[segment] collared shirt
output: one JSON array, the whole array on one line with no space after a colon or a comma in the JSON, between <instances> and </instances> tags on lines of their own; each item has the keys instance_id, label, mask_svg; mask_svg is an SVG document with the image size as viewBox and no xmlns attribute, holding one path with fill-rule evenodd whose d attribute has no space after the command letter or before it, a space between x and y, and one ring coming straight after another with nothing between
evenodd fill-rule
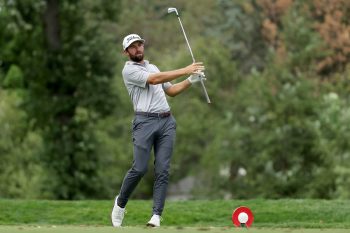
<instances>
[{"instance_id":1,"label":"collared shirt","mask_svg":"<svg viewBox=\"0 0 350 233\"><path fill-rule=\"evenodd\" d=\"M130 61L126 62L122 72L124 83L128 91L130 97L133 103L134 111L141 112L149 112L156 113L167 112L171 110L167 102L164 90L173 85L169 82L163 83L164 84L151 85L146 82L150 74L160 72L158 68L154 65L149 63L150 62L144 59L144 64Z\"/></svg>"}]
</instances>

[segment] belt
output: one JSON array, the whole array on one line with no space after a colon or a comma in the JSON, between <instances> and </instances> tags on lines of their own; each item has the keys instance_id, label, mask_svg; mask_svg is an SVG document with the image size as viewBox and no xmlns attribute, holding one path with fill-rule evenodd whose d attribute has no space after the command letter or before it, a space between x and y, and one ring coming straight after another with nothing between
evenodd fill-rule
<instances>
[{"instance_id":1,"label":"belt","mask_svg":"<svg viewBox=\"0 0 350 233\"><path fill-rule=\"evenodd\" d=\"M170 110L169 112L156 113L144 112L135 112L135 115L140 115L150 117L157 117L162 118L169 117L171 114Z\"/></svg>"}]
</instances>

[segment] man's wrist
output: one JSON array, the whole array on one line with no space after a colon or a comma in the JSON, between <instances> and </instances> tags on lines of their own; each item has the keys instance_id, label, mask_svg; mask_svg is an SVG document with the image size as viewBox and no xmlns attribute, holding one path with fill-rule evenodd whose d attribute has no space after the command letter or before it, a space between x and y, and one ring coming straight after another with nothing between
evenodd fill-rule
<instances>
[{"instance_id":1,"label":"man's wrist","mask_svg":"<svg viewBox=\"0 0 350 233\"><path fill-rule=\"evenodd\" d=\"M181 76L186 75L188 75L189 74L186 69L187 68L181 68L180 70Z\"/></svg>"},{"instance_id":2,"label":"man's wrist","mask_svg":"<svg viewBox=\"0 0 350 233\"><path fill-rule=\"evenodd\" d=\"M187 79L187 80L191 86L193 84L191 80L191 76L190 75Z\"/></svg>"}]
</instances>

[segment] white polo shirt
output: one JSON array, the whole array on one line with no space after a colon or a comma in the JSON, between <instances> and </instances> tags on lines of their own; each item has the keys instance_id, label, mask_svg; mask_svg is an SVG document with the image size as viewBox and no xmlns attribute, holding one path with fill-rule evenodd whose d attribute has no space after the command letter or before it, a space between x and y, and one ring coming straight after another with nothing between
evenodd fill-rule
<instances>
[{"instance_id":1,"label":"white polo shirt","mask_svg":"<svg viewBox=\"0 0 350 233\"><path fill-rule=\"evenodd\" d=\"M158 68L154 65L149 63L150 62L144 59L144 64L139 63L131 61L127 61L122 71L123 80L126 87L133 103L134 111L157 113L166 112L170 111L170 108L167 102L164 90L165 90L173 85L170 82L154 85L147 84L147 80L150 74L160 72Z\"/></svg>"}]
</instances>

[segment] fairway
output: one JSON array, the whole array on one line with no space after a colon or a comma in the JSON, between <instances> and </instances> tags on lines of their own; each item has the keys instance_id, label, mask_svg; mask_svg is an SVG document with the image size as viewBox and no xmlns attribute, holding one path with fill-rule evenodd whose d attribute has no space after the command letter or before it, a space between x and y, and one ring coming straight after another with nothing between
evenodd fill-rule
<instances>
[{"instance_id":1,"label":"fairway","mask_svg":"<svg viewBox=\"0 0 350 233\"><path fill-rule=\"evenodd\" d=\"M144 226L149 217L149 210L151 206L151 201L135 200L128 205L128 212L125 219L125 227L119 228L110 227L110 201L66 201L24 200L8 200L0 199L0 233L61 233L65 232L74 233L105 233L114 232L137 233L143 232L168 233L197 233L201 232L216 233L233 232L266 233L348 233L350 228L349 201L334 200L330 201L322 200L252 200L174 201L168 201L161 228L148 228ZM245 205L252 208L255 218L252 228L246 229L233 227L231 217L232 211L238 205Z\"/></svg>"},{"instance_id":2,"label":"fairway","mask_svg":"<svg viewBox=\"0 0 350 233\"><path fill-rule=\"evenodd\" d=\"M167 227L156 228L136 227L125 227L116 229L116 228L101 226L102 227L94 226L0 226L0 232L13 233L67 233L65 232L74 233L110 233L114 232L127 233L153 232L158 233L179 233L183 232L190 233L197 233L201 232L216 233L232 232L236 233L240 232L259 233L320 233L318 232L327 233L347 233L350 231L347 229L302 229L280 228L252 228L246 229L230 227L187 227L183 228Z\"/></svg>"}]
</instances>

